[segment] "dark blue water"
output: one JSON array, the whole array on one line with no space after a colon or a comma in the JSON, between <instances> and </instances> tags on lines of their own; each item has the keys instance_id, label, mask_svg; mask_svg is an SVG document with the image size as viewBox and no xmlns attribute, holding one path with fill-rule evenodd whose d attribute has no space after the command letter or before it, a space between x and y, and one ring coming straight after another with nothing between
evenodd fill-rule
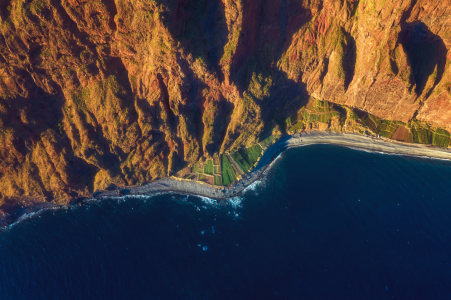
<instances>
[{"instance_id":1,"label":"dark blue water","mask_svg":"<svg viewBox=\"0 0 451 300\"><path fill-rule=\"evenodd\" d=\"M369 153L328 145L318 145L288 150L276 163L262 183L231 204L210 204L206 201L193 196L162 195L145 199L107 200L65 210L48 211L0 232L0 299L451 299L451 163L445 161Z\"/></svg>"}]
</instances>

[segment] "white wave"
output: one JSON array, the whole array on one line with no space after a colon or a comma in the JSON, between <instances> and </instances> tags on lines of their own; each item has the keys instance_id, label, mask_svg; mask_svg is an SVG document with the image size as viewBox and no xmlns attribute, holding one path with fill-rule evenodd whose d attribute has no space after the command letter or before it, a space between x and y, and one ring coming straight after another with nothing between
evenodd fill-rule
<instances>
[{"instance_id":1,"label":"white wave","mask_svg":"<svg viewBox=\"0 0 451 300\"><path fill-rule=\"evenodd\" d=\"M239 197L234 197L229 199L228 200L228 201L232 206L234 208L242 207L242 202L243 198Z\"/></svg>"},{"instance_id":2,"label":"white wave","mask_svg":"<svg viewBox=\"0 0 451 300\"><path fill-rule=\"evenodd\" d=\"M283 152L281 152L268 166L264 172L265 175L278 161L282 156L283 154Z\"/></svg>"},{"instance_id":3,"label":"white wave","mask_svg":"<svg viewBox=\"0 0 451 300\"><path fill-rule=\"evenodd\" d=\"M10 229L22 222L29 219L40 216L40 214L44 212L44 211L53 210L58 210L62 208L58 206L51 206L49 207L45 207L38 210L32 212L26 213L20 216L15 222L3 227L5 229Z\"/></svg>"},{"instance_id":4,"label":"white wave","mask_svg":"<svg viewBox=\"0 0 451 300\"><path fill-rule=\"evenodd\" d=\"M251 191L256 192L258 186L262 183L264 182L260 180L258 180L254 182L248 186L243 190L243 194L244 193Z\"/></svg>"},{"instance_id":5,"label":"white wave","mask_svg":"<svg viewBox=\"0 0 451 300\"><path fill-rule=\"evenodd\" d=\"M421 158L437 160L446 161L451 161L451 159L442 158L430 156L402 153L388 152L373 150L362 148L346 146L343 146L352 149L369 153L375 153L387 155L396 156L404 156L417 157Z\"/></svg>"},{"instance_id":6,"label":"white wave","mask_svg":"<svg viewBox=\"0 0 451 300\"><path fill-rule=\"evenodd\" d=\"M199 197L205 204L212 205L216 205L217 203L218 202L214 199L208 197L202 196L196 196Z\"/></svg>"},{"instance_id":7,"label":"white wave","mask_svg":"<svg viewBox=\"0 0 451 300\"><path fill-rule=\"evenodd\" d=\"M342 146L344 147L355 150L370 153L375 153L387 155L404 156L405 154L400 153L386 152L374 150L370 150L370 149L356 147L348 146Z\"/></svg>"},{"instance_id":8,"label":"white wave","mask_svg":"<svg viewBox=\"0 0 451 300\"><path fill-rule=\"evenodd\" d=\"M415 156L417 157L430 159L437 160L447 161L451 161L451 159L441 158L436 157L424 156Z\"/></svg>"}]
</instances>

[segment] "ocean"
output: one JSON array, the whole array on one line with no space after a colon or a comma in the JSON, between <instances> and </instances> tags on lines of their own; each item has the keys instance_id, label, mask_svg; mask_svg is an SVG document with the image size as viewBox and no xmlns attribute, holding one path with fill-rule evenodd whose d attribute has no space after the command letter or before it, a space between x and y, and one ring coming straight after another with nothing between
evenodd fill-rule
<instances>
[{"instance_id":1,"label":"ocean","mask_svg":"<svg viewBox=\"0 0 451 300\"><path fill-rule=\"evenodd\" d=\"M0 231L0 299L451 299L451 162L442 160L372 153L330 145L314 145L287 150L278 158L262 180L247 188L241 196L219 203L207 198L169 194L152 196L103 199L70 208L45 211Z\"/></svg>"}]
</instances>

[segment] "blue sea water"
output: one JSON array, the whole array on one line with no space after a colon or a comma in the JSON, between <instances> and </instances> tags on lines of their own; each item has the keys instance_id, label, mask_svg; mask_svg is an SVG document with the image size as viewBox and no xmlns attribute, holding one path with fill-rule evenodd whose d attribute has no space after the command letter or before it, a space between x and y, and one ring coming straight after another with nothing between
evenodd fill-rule
<instances>
[{"instance_id":1,"label":"blue sea water","mask_svg":"<svg viewBox=\"0 0 451 300\"><path fill-rule=\"evenodd\" d=\"M0 232L0 299L451 299L451 162L438 160L364 152L330 145L316 145L287 150L274 164L262 181L247 189L241 197L222 204L200 197L169 194L143 198L106 199L71 208L46 211Z\"/></svg>"}]
</instances>

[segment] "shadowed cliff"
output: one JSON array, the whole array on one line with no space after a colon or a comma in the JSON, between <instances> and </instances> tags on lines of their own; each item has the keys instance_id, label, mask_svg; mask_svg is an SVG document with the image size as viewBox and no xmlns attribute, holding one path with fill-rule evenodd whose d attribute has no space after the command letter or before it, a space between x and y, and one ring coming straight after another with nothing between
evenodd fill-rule
<instances>
[{"instance_id":1,"label":"shadowed cliff","mask_svg":"<svg viewBox=\"0 0 451 300\"><path fill-rule=\"evenodd\" d=\"M407 123L413 121L434 130L451 130L451 78L448 61L451 29L445 19L450 2L434 0L397 1L283 0L159 0L91 1L69 0L0 0L0 199L0 204L15 197L63 203L74 197L83 196L112 185L137 185L170 175L193 163L220 153L254 145L263 136L287 131L287 118L296 115L311 97L361 110L383 120Z\"/></svg>"}]
</instances>

